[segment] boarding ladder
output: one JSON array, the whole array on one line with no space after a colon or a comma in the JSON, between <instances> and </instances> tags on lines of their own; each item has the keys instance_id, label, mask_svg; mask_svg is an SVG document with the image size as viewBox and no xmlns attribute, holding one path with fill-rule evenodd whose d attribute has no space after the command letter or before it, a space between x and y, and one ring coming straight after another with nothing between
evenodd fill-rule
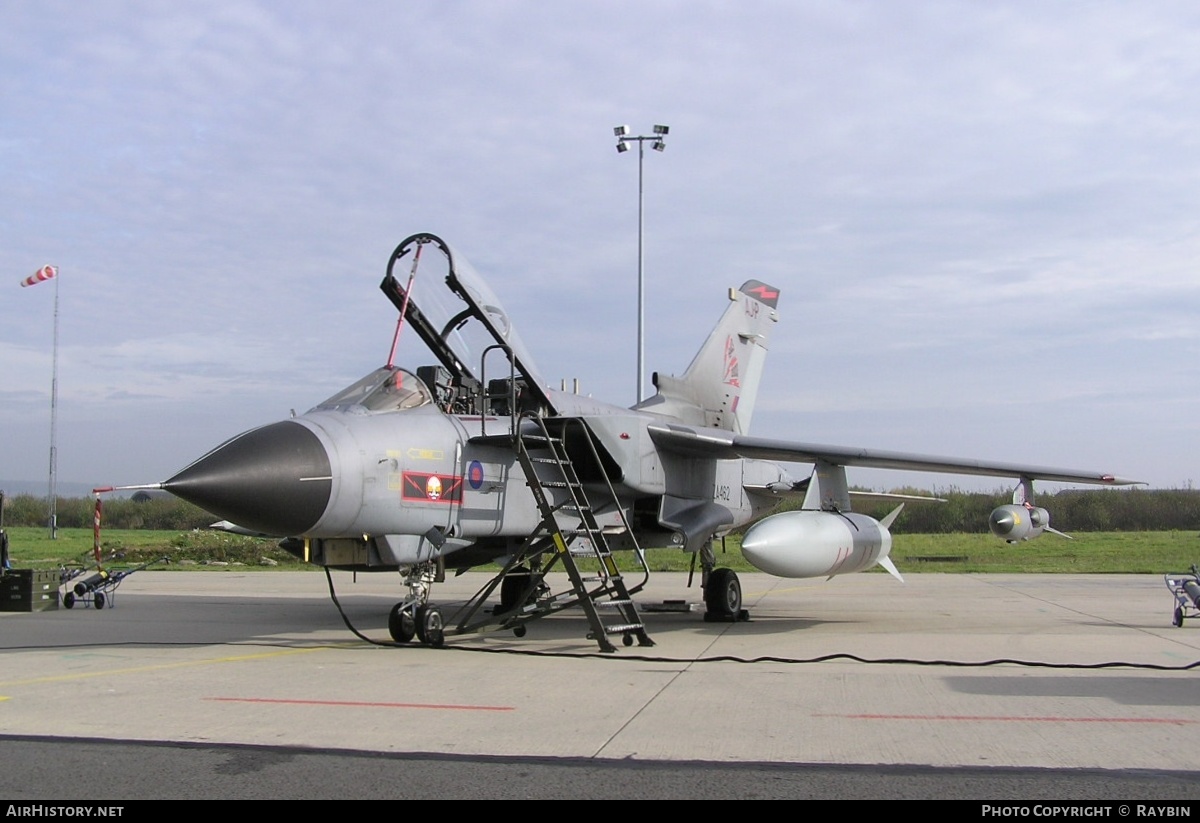
<instances>
[{"instance_id":1,"label":"boarding ladder","mask_svg":"<svg viewBox=\"0 0 1200 823\"><path fill-rule=\"evenodd\" d=\"M517 456L542 516L540 525L528 539L522 556L542 572L531 574L514 609L539 611L538 600L547 600L543 578L556 562L561 564L570 581L570 590L556 598L560 607L577 604L583 608L591 628L590 636L604 653L617 650L608 638L619 634L626 645L653 646L631 595L643 587L650 576L643 551L638 547L609 478L603 470L598 450L585 422L577 418L546 418L536 414L525 415L512 438ZM641 565L646 578L630 590L618 568L603 529L597 519L600 505L620 514L622 532L634 543L632 554ZM600 467L601 482L593 482L590 496L566 448L568 435L594 466ZM581 570L575 558L594 559L597 569L594 573Z\"/></svg>"}]
</instances>

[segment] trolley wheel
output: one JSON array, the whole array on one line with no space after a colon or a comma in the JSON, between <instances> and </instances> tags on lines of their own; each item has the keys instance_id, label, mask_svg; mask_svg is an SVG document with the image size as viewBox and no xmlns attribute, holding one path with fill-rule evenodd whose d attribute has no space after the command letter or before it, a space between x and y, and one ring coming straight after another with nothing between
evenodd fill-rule
<instances>
[{"instance_id":1,"label":"trolley wheel","mask_svg":"<svg viewBox=\"0 0 1200 823\"><path fill-rule=\"evenodd\" d=\"M65 592L62 598L63 607L67 609L72 609L76 602L76 598L73 592Z\"/></svg>"},{"instance_id":2,"label":"trolley wheel","mask_svg":"<svg viewBox=\"0 0 1200 823\"><path fill-rule=\"evenodd\" d=\"M527 632L527 627L523 625L518 625L513 630L514 637L521 638L525 636Z\"/></svg>"},{"instance_id":3,"label":"trolley wheel","mask_svg":"<svg viewBox=\"0 0 1200 823\"><path fill-rule=\"evenodd\" d=\"M396 643L403 644L410 642L416 634L416 625L411 609L403 610L404 603L397 603L389 613L388 624L389 634Z\"/></svg>"},{"instance_id":4,"label":"trolley wheel","mask_svg":"<svg viewBox=\"0 0 1200 823\"><path fill-rule=\"evenodd\" d=\"M1183 609L1182 606L1177 606L1174 611L1172 624L1177 627L1182 627L1184 619Z\"/></svg>"},{"instance_id":5,"label":"trolley wheel","mask_svg":"<svg viewBox=\"0 0 1200 823\"><path fill-rule=\"evenodd\" d=\"M634 637L631 633L625 632L622 638L622 642L625 647L629 647L633 645L634 641Z\"/></svg>"},{"instance_id":6,"label":"trolley wheel","mask_svg":"<svg viewBox=\"0 0 1200 823\"><path fill-rule=\"evenodd\" d=\"M103 609L106 602L106 598L102 592L95 592L93 598L94 607L98 610Z\"/></svg>"},{"instance_id":7,"label":"trolley wheel","mask_svg":"<svg viewBox=\"0 0 1200 823\"><path fill-rule=\"evenodd\" d=\"M444 645L444 627L442 615L438 607L426 604L416 608L416 631L418 639L424 644L434 647L440 647Z\"/></svg>"}]
</instances>

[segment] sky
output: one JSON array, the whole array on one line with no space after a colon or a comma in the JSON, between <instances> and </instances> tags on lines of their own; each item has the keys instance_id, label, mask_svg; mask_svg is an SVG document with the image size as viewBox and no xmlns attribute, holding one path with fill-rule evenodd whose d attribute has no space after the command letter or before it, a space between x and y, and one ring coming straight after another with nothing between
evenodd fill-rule
<instances>
[{"instance_id":1,"label":"sky","mask_svg":"<svg viewBox=\"0 0 1200 823\"><path fill-rule=\"evenodd\" d=\"M635 136L668 124L665 152L645 151L643 188L647 371L681 374L725 306L727 289L753 277L781 289L779 312L751 433L765 437L1102 471L1173 489L1194 483L1200 410L1200 6L1190 2L726 2L490 0L95 2L0 1L0 483L47 482L52 380L57 372L57 481L94 486L162 481L231 435L309 408L387 360L396 313L377 288L393 248L412 233L434 232L464 254L503 300L547 380L579 379L584 393L626 406L637 398L638 151L617 153L613 126L628 125ZM851 470L851 482L876 488L998 489L1013 480ZM45 263L59 267L58 281L20 289L19 282ZM406 337L397 362L413 367L432 361Z\"/></svg>"}]
</instances>

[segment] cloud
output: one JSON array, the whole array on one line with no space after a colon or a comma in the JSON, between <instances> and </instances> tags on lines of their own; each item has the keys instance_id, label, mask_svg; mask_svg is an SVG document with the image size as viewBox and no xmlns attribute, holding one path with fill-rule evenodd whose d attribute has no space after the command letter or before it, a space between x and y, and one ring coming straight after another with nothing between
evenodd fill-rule
<instances>
[{"instance_id":1,"label":"cloud","mask_svg":"<svg viewBox=\"0 0 1200 823\"><path fill-rule=\"evenodd\" d=\"M587 392L632 402L637 256L638 159L615 153L611 127L671 125L666 152L648 152L643 168L648 367L681 373L720 311L725 288L757 277L784 293L757 428L813 422L883 449L945 413L934 428L960 430L963 449L1016 460L1031 457L1017 441L994 454L997 431L1029 416L1062 438L1064 464L1155 455L1145 474L1171 483L1189 471L1177 445L1197 417L1194 396L1199 131L1200 13L1186 4L1027 7L930 1L904 4L363 2L346 9L317 3L214 2L195 7L131 2L14 4L0 33L0 267L16 280L48 261L60 266L60 364L64 435L132 419L120 463L136 474L156 474L165 449L184 449L324 397L382 362L395 314L375 289L394 246L411 232L435 231L467 254L503 298L549 379L580 376ZM46 288L16 291L0 294L0 414L18 439L5 456L21 475L41 472L48 405L53 293ZM117 458L78 436L63 461L91 477ZM1120 448L1079 421L1138 432L1136 448Z\"/></svg>"}]
</instances>

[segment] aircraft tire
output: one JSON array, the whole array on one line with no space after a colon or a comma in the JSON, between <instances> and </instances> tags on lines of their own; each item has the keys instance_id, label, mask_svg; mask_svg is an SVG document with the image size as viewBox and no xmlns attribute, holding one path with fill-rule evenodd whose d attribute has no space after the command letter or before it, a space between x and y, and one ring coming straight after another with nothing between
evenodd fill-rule
<instances>
[{"instance_id":1,"label":"aircraft tire","mask_svg":"<svg viewBox=\"0 0 1200 823\"><path fill-rule=\"evenodd\" d=\"M75 604L76 600L75 596L73 592L67 592L63 595L62 602L65 609L72 609Z\"/></svg>"},{"instance_id":2,"label":"aircraft tire","mask_svg":"<svg viewBox=\"0 0 1200 823\"><path fill-rule=\"evenodd\" d=\"M103 609L106 599L102 592L95 592L93 601L94 607L98 610Z\"/></svg>"},{"instance_id":3,"label":"aircraft tire","mask_svg":"<svg viewBox=\"0 0 1200 823\"><path fill-rule=\"evenodd\" d=\"M726 568L717 568L710 573L704 592L706 608L706 618L712 614L712 619L734 621L740 618L742 610L742 593L738 576L733 570Z\"/></svg>"},{"instance_id":4,"label":"aircraft tire","mask_svg":"<svg viewBox=\"0 0 1200 823\"><path fill-rule=\"evenodd\" d=\"M416 630L418 639L424 644L436 648L444 645L444 626L441 611L435 606L426 604L419 607L416 612Z\"/></svg>"},{"instance_id":5,"label":"aircraft tire","mask_svg":"<svg viewBox=\"0 0 1200 823\"><path fill-rule=\"evenodd\" d=\"M396 643L403 644L410 642L416 634L416 624L411 610L403 610L403 603L397 603L389 613L388 624L389 634Z\"/></svg>"}]
</instances>

